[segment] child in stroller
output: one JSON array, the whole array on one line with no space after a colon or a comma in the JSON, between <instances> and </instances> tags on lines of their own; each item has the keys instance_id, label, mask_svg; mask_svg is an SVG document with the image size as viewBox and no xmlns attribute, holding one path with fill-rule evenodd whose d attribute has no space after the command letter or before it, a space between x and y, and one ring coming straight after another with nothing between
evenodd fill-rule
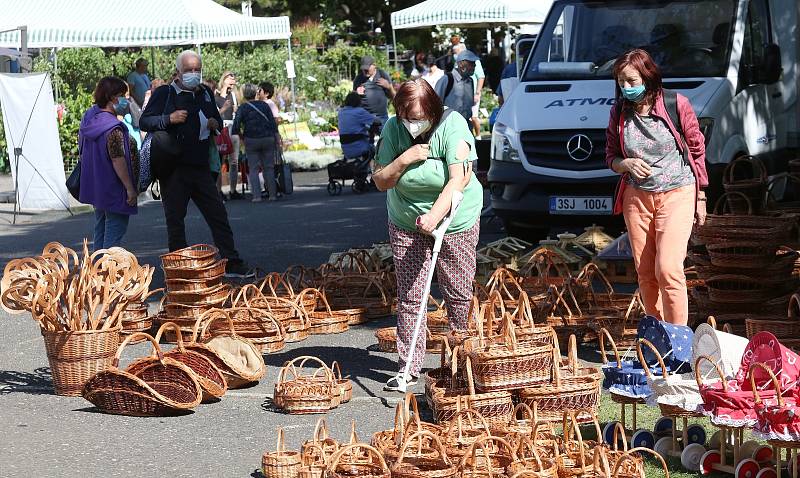
<instances>
[{"instance_id":1,"label":"child in stroller","mask_svg":"<svg viewBox=\"0 0 800 478\"><path fill-rule=\"evenodd\" d=\"M343 152L345 158L328 165L328 171L329 181L327 189L330 195L336 195L340 194L346 180L353 180L351 187L354 193L360 194L368 190L370 186L370 163L375 155L374 138L381 126L380 120L360 106L361 98L357 93L351 92L346 98L343 106L338 112L339 124L339 136Z\"/></svg>"}]
</instances>

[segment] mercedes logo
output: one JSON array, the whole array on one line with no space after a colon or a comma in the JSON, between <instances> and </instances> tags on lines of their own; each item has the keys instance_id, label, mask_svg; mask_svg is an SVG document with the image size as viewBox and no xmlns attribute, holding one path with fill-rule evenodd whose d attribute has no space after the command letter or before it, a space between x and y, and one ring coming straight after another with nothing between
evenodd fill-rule
<instances>
[{"instance_id":1,"label":"mercedes logo","mask_svg":"<svg viewBox=\"0 0 800 478\"><path fill-rule=\"evenodd\" d=\"M593 144L589 137L583 134L576 134L570 138L567 142L566 148L569 156L576 161L585 161L590 157L593 150Z\"/></svg>"}]
</instances>

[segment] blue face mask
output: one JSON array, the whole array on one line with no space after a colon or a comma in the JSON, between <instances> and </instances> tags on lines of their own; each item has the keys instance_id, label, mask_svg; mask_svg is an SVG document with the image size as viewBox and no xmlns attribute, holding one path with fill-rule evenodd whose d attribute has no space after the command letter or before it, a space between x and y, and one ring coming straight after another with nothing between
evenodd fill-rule
<instances>
[{"instance_id":1,"label":"blue face mask","mask_svg":"<svg viewBox=\"0 0 800 478\"><path fill-rule=\"evenodd\" d=\"M637 86L625 88L626 87L620 87L622 96L627 100L634 102L640 102L644 97L646 90L645 85L639 85Z\"/></svg>"},{"instance_id":2,"label":"blue face mask","mask_svg":"<svg viewBox=\"0 0 800 478\"><path fill-rule=\"evenodd\" d=\"M127 99L123 97L120 97L117 102L114 106L115 111L117 115L123 115L127 113L129 107L129 103Z\"/></svg>"},{"instance_id":3,"label":"blue face mask","mask_svg":"<svg viewBox=\"0 0 800 478\"><path fill-rule=\"evenodd\" d=\"M201 73L199 72L188 72L182 74L181 80L184 86L191 89L197 88L200 84L202 80Z\"/></svg>"}]
</instances>

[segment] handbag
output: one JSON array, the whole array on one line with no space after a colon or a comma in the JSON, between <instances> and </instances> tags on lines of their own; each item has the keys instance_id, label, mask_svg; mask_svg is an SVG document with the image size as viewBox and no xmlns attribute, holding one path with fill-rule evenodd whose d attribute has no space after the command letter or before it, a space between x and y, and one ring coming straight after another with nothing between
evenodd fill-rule
<instances>
[{"instance_id":1,"label":"handbag","mask_svg":"<svg viewBox=\"0 0 800 478\"><path fill-rule=\"evenodd\" d=\"M221 133L215 136L215 141L220 155L225 156L231 154L233 151L233 147L232 140L229 133L228 128L223 128Z\"/></svg>"},{"instance_id":2,"label":"handbag","mask_svg":"<svg viewBox=\"0 0 800 478\"><path fill-rule=\"evenodd\" d=\"M80 192L81 163L80 158L67 179L65 184L70 194L77 200L79 200Z\"/></svg>"},{"instance_id":3,"label":"handbag","mask_svg":"<svg viewBox=\"0 0 800 478\"><path fill-rule=\"evenodd\" d=\"M289 196L293 193L293 180L292 176L291 165L286 162L283 156L283 152L281 148L277 148L277 153L276 155L278 160L275 166L275 173L278 191Z\"/></svg>"}]
</instances>

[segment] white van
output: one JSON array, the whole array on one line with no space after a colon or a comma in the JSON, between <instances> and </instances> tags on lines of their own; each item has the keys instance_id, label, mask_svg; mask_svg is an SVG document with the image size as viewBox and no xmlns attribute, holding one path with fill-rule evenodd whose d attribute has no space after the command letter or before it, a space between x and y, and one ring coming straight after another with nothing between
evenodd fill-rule
<instances>
[{"instance_id":1,"label":"white van","mask_svg":"<svg viewBox=\"0 0 800 478\"><path fill-rule=\"evenodd\" d=\"M721 187L721 174L725 164L743 153L760 156L772 171L786 169L775 154L798 144L798 9L798 0L556 0L520 73L519 84L501 108L493 131L489 179L492 207L511 233L519 228L609 222L620 226L621 220L611 220L615 186L619 177L605 166L605 132L615 96L612 68L616 56L633 47L648 49L661 68L665 87L679 92L690 99L706 139L708 167L711 185L708 195L713 199Z\"/></svg>"}]
</instances>

